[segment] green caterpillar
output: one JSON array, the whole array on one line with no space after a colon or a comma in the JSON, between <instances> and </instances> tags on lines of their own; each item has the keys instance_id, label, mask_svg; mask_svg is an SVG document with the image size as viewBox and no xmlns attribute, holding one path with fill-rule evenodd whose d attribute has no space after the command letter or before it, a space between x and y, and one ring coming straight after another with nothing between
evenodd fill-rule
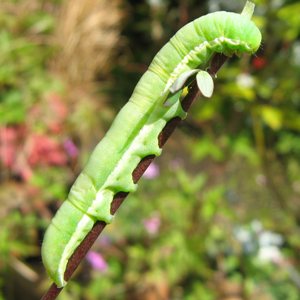
<instances>
[{"instance_id":1,"label":"green caterpillar","mask_svg":"<svg viewBox=\"0 0 300 300\"><path fill-rule=\"evenodd\" d=\"M66 283L64 279L64 275L68 261L70 257L92 228L96 221L112 222L113 217L110 212L111 203L115 194L119 192L134 192L137 187L132 178L132 173L142 158L151 155L157 156L161 154L161 149L158 144L158 136L168 121L176 117L185 118L186 114L181 106L180 96L187 79L197 72L196 78L199 88L204 96L210 97L213 89L213 82L209 74L203 70L206 66L214 53L222 53L228 56L235 54L254 53L260 45L261 39L261 33L250 19L254 8L251 12L239 14L227 12L215 12L199 18L181 28L158 53L154 58L147 71L139 81L129 101L120 111L109 130L93 152L87 164L73 185L67 198L58 211L46 232L42 248L42 258L47 271L58 287L63 287Z\"/></svg>"}]
</instances>

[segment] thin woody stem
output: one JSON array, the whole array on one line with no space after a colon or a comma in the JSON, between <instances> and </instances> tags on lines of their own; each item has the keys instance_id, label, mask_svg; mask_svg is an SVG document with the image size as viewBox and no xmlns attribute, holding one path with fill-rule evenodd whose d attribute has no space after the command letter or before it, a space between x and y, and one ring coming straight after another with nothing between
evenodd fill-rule
<instances>
[{"instance_id":1,"label":"thin woody stem","mask_svg":"<svg viewBox=\"0 0 300 300\"><path fill-rule=\"evenodd\" d=\"M64 278L67 282L69 280L76 269L105 227L107 223L100 221L98 221L83 241L78 247L71 257L68 263ZM180 117L175 117L168 122L158 137L159 148L163 146L181 121ZM142 159L131 175L135 184L141 177L155 157L153 154ZM182 101L182 106L185 111L189 109L194 100L200 95L196 82L194 82L191 86L188 93ZM221 54L216 54L212 59L210 68L208 71L213 77L228 58ZM124 192L120 192L115 195L111 205L111 214L114 214L118 209L128 194ZM41 300L54 300L64 288L59 288L53 283Z\"/></svg>"}]
</instances>

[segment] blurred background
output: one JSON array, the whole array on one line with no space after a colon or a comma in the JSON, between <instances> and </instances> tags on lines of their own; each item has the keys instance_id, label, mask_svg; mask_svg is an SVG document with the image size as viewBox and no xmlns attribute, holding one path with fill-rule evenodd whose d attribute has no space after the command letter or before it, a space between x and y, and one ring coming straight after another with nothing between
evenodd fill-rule
<instances>
[{"instance_id":1,"label":"blurred background","mask_svg":"<svg viewBox=\"0 0 300 300\"><path fill-rule=\"evenodd\" d=\"M108 226L90 251L59 299L100 299L163 300L171 299L230 300L265 300L300 299L300 100L300 2L291 0L257 0L254 20L263 33L262 47L254 57L231 58L218 74L213 99L201 99L195 102L187 118L168 141L161 156L149 168L140 182L138 191L127 198L112 224ZM0 299L39 299L50 283L41 262L40 248L44 232L52 217L66 196L70 187L84 165L90 153L109 127L118 110L126 103L134 87L156 53L180 27L199 16L218 10L241 11L246 1L199 0L1 0L0 5Z\"/></svg>"}]
</instances>

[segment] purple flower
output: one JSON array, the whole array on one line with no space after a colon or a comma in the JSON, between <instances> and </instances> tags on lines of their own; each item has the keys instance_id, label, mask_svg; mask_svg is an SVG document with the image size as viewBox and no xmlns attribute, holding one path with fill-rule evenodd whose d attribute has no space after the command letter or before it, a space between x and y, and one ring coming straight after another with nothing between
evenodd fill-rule
<instances>
[{"instance_id":1,"label":"purple flower","mask_svg":"<svg viewBox=\"0 0 300 300\"><path fill-rule=\"evenodd\" d=\"M89 251L86 257L86 258L91 265L93 269L97 270L101 272L105 272L108 268L107 262L105 260L102 255L94 251Z\"/></svg>"},{"instance_id":2,"label":"purple flower","mask_svg":"<svg viewBox=\"0 0 300 300\"><path fill-rule=\"evenodd\" d=\"M110 246L112 242L111 243L111 239L108 235L102 234L102 235L98 237L97 241L96 241L97 243L101 248L108 247Z\"/></svg>"},{"instance_id":3,"label":"purple flower","mask_svg":"<svg viewBox=\"0 0 300 300\"><path fill-rule=\"evenodd\" d=\"M181 168L183 164L183 161L181 159L175 158L177 159L173 159L170 163L170 168L173 170L177 170Z\"/></svg>"},{"instance_id":4,"label":"purple flower","mask_svg":"<svg viewBox=\"0 0 300 300\"><path fill-rule=\"evenodd\" d=\"M157 233L161 224L161 221L158 215L155 215L149 218L144 220L143 223L146 230L149 234L154 235Z\"/></svg>"},{"instance_id":5,"label":"purple flower","mask_svg":"<svg viewBox=\"0 0 300 300\"><path fill-rule=\"evenodd\" d=\"M158 165L153 162L152 162L146 170L144 174L143 173L144 178L148 179L152 179L156 178L159 174L160 173Z\"/></svg>"},{"instance_id":6,"label":"purple flower","mask_svg":"<svg viewBox=\"0 0 300 300\"><path fill-rule=\"evenodd\" d=\"M77 147L71 139L66 139L64 142L64 147L66 151L69 155L70 157L74 158L78 156L78 149Z\"/></svg>"}]
</instances>

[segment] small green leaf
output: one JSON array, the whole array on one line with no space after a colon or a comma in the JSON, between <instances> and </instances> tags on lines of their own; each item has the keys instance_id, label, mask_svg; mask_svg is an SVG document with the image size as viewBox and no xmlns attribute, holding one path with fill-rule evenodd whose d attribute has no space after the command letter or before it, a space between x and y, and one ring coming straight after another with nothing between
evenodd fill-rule
<instances>
[{"instance_id":1,"label":"small green leaf","mask_svg":"<svg viewBox=\"0 0 300 300\"><path fill-rule=\"evenodd\" d=\"M212 95L214 87L214 83L212 78L210 74L208 72L200 70L196 76L197 84L199 89L204 97L210 98Z\"/></svg>"},{"instance_id":2,"label":"small green leaf","mask_svg":"<svg viewBox=\"0 0 300 300\"><path fill-rule=\"evenodd\" d=\"M283 121L283 115L281 110L275 107L265 105L260 107L260 110L263 121L271 128L274 130L278 130L281 129Z\"/></svg>"},{"instance_id":3,"label":"small green leaf","mask_svg":"<svg viewBox=\"0 0 300 300\"><path fill-rule=\"evenodd\" d=\"M169 89L171 93L174 93L178 91L183 88L184 85L189 78L193 75L199 71L199 69L192 69L194 70L190 70L183 73L178 77Z\"/></svg>"}]
</instances>

